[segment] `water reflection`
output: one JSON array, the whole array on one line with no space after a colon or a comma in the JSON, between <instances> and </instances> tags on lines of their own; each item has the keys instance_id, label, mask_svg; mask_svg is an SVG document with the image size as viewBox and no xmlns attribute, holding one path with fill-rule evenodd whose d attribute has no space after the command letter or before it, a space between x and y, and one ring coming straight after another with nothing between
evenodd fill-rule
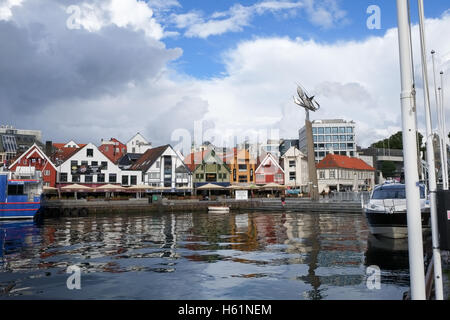
<instances>
[{"instance_id":1,"label":"water reflection","mask_svg":"<svg viewBox=\"0 0 450 320\"><path fill-rule=\"evenodd\" d=\"M404 258L405 252L397 250L397 245L385 247L370 237L363 217L359 215L323 215L287 213L200 214L186 213L182 214L102 215L79 218L48 219L41 226L30 223L0 223L1 246L0 283L0 298L13 298L23 296L42 298L177 299L400 299L409 283ZM386 278L386 289L376 292L368 290L365 285L365 268L375 263L383 269L383 284ZM82 290L76 292L67 290L65 286L67 266L77 264L82 270Z\"/></svg>"}]
</instances>

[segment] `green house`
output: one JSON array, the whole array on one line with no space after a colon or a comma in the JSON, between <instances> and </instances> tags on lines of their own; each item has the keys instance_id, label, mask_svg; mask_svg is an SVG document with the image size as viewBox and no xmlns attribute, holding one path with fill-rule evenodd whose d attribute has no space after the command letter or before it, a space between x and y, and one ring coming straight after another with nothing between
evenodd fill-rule
<instances>
[{"instance_id":1,"label":"green house","mask_svg":"<svg viewBox=\"0 0 450 320\"><path fill-rule=\"evenodd\" d=\"M230 186L231 170L216 153L213 149L199 152L192 153L185 159L185 163L193 173L193 183L195 188L197 188L210 183L226 187Z\"/></svg>"}]
</instances>

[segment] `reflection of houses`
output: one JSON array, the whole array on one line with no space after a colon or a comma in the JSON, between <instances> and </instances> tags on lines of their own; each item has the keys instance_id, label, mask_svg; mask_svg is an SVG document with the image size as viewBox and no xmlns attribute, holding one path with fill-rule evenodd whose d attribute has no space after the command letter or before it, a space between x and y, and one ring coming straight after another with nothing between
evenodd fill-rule
<instances>
[{"instance_id":1,"label":"reflection of houses","mask_svg":"<svg viewBox=\"0 0 450 320\"><path fill-rule=\"evenodd\" d=\"M132 153L144 154L146 151L152 148L152 146L151 142L147 141L140 133L137 133L136 135L127 142L126 147L127 152Z\"/></svg>"},{"instance_id":2,"label":"reflection of houses","mask_svg":"<svg viewBox=\"0 0 450 320\"><path fill-rule=\"evenodd\" d=\"M107 157L93 144L90 143L81 148L64 148L63 155L65 151L70 155L64 158L63 162L57 167L58 171L58 178L57 180L59 184L70 184L72 183L94 185L103 184L120 184L124 186L135 185L139 184L141 180L141 171L130 171L122 170ZM53 156L58 157L58 153Z\"/></svg>"},{"instance_id":3,"label":"reflection of houses","mask_svg":"<svg viewBox=\"0 0 450 320\"><path fill-rule=\"evenodd\" d=\"M230 181L233 184L254 184L255 180L256 160L250 157L248 150L242 149L233 148L231 151L223 155L224 162L229 166L231 172Z\"/></svg>"},{"instance_id":4,"label":"reflection of houses","mask_svg":"<svg viewBox=\"0 0 450 320\"><path fill-rule=\"evenodd\" d=\"M293 146L287 150L281 158L281 164L284 170L285 176L285 185L292 187L308 187L308 166L307 159L306 155Z\"/></svg>"},{"instance_id":5,"label":"reflection of houses","mask_svg":"<svg viewBox=\"0 0 450 320\"><path fill-rule=\"evenodd\" d=\"M120 160L125 153L126 155L126 145L114 138L112 138L108 141L102 139L102 144L97 148L113 162L116 163Z\"/></svg>"},{"instance_id":6,"label":"reflection of houses","mask_svg":"<svg viewBox=\"0 0 450 320\"><path fill-rule=\"evenodd\" d=\"M230 178L231 172L229 168L216 153L214 150L209 150L193 153L192 153L185 158L185 162L193 174L193 181L196 188L209 183L220 185L225 187L230 185Z\"/></svg>"},{"instance_id":7,"label":"reflection of houses","mask_svg":"<svg viewBox=\"0 0 450 320\"><path fill-rule=\"evenodd\" d=\"M256 170L256 184L265 184L274 183L282 185L284 184L284 177L285 173L283 169L279 164L279 160L270 153L268 153L262 161Z\"/></svg>"},{"instance_id":8,"label":"reflection of houses","mask_svg":"<svg viewBox=\"0 0 450 320\"><path fill-rule=\"evenodd\" d=\"M56 167L52 162L38 146L35 143L9 166L9 170L13 172L29 172L31 167L35 170L40 172L45 186L55 187L56 181Z\"/></svg>"},{"instance_id":9,"label":"reflection of houses","mask_svg":"<svg viewBox=\"0 0 450 320\"><path fill-rule=\"evenodd\" d=\"M177 153L170 145L163 146L147 150L131 167L131 170L139 170L142 174L144 184L157 187L169 187L173 189L181 187L192 187L192 177L191 173Z\"/></svg>"},{"instance_id":10,"label":"reflection of houses","mask_svg":"<svg viewBox=\"0 0 450 320\"><path fill-rule=\"evenodd\" d=\"M319 188L319 192L332 190L337 191L351 190L355 191L362 190L366 190L369 188L373 188L375 179L375 169L360 159L337 155L329 154L317 165L317 169Z\"/></svg>"}]
</instances>

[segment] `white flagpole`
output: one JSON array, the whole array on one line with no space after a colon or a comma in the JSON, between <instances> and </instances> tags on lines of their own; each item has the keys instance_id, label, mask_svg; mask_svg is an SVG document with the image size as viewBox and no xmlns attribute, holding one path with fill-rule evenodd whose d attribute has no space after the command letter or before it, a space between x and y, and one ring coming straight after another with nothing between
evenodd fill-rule
<instances>
[{"instance_id":1,"label":"white flagpole","mask_svg":"<svg viewBox=\"0 0 450 320\"><path fill-rule=\"evenodd\" d=\"M429 180L428 181L430 193L430 206L432 235L433 255L434 271L435 293L436 300L443 300L443 287L442 278L441 255L439 244L439 237L437 217L437 187L435 165L435 157L433 139L432 124L430 104L430 97L428 79L428 71L426 53L425 28L424 26L425 18L423 0L418 0L420 31L422 68L424 87L424 100L426 124L426 145L428 173Z\"/></svg>"},{"instance_id":2,"label":"white flagpole","mask_svg":"<svg viewBox=\"0 0 450 320\"><path fill-rule=\"evenodd\" d=\"M425 300L425 278L422 233L422 226L419 183L417 154L416 131L417 129L415 123L416 112L415 107L415 91L413 77L413 72L411 48L411 39L409 19L409 0L397 0L399 47L401 79L401 101L404 156L405 179L407 206L408 240L411 290L411 295L413 300Z\"/></svg>"}]
</instances>

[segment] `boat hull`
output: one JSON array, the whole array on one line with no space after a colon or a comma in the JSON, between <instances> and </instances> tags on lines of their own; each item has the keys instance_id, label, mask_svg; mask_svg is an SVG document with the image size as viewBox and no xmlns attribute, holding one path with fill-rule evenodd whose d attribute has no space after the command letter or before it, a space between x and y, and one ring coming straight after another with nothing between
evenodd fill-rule
<instances>
[{"instance_id":1,"label":"boat hull","mask_svg":"<svg viewBox=\"0 0 450 320\"><path fill-rule=\"evenodd\" d=\"M40 208L40 202L24 202L22 203L4 203L0 204L0 220L21 219L21 220L30 219L34 219L38 213Z\"/></svg>"},{"instance_id":2,"label":"boat hull","mask_svg":"<svg viewBox=\"0 0 450 320\"><path fill-rule=\"evenodd\" d=\"M230 210L230 208L228 207L208 207L209 212L226 213L228 213Z\"/></svg>"},{"instance_id":3,"label":"boat hull","mask_svg":"<svg viewBox=\"0 0 450 320\"><path fill-rule=\"evenodd\" d=\"M407 214L405 211L401 212L394 212L392 213L368 210L366 208L365 212L370 232L376 236L380 236L393 239L398 239L407 238L408 236ZM429 226L430 214L429 210L423 210L422 213L422 229L425 233L430 230Z\"/></svg>"}]
</instances>

